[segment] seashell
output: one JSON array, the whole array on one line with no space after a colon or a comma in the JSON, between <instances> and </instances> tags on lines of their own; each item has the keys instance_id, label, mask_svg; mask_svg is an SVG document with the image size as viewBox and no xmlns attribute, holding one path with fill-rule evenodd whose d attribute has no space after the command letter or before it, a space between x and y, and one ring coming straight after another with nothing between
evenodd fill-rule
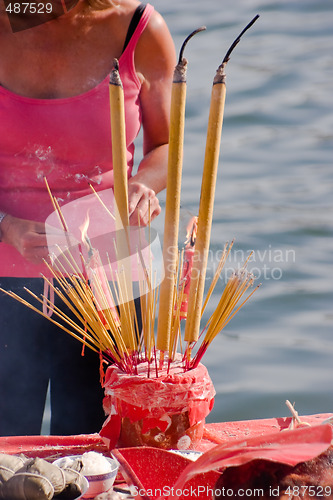
<instances>
[{"instance_id":1,"label":"seashell","mask_svg":"<svg viewBox=\"0 0 333 500\"><path fill-rule=\"evenodd\" d=\"M55 495L59 493L64 489L66 484L64 471L55 465L52 464L43 459L39 458L35 458L27 461L24 465L18 472L22 473L26 472L34 474L38 474L46 478L50 481L53 486Z\"/></svg>"},{"instance_id":2,"label":"seashell","mask_svg":"<svg viewBox=\"0 0 333 500\"><path fill-rule=\"evenodd\" d=\"M11 469L3 466L0 466L0 484L8 480L14 473Z\"/></svg>"},{"instance_id":3,"label":"seashell","mask_svg":"<svg viewBox=\"0 0 333 500\"><path fill-rule=\"evenodd\" d=\"M66 485L64 490L59 494L55 498L63 500L73 500L77 498L82 494L87 483L85 477L77 471L69 468L63 470L64 472L66 481Z\"/></svg>"},{"instance_id":4,"label":"seashell","mask_svg":"<svg viewBox=\"0 0 333 500\"><path fill-rule=\"evenodd\" d=\"M66 467L66 468L70 468L72 470L76 470L74 471L80 472L82 470L83 466L82 460L81 457L79 457L74 459L73 459L71 463L70 467Z\"/></svg>"},{"instance_id":5,"label":"seashell","mask_svg":"<svg viewBox=\"0 0 333 500\"><path fill-rule=\"evenodd\" d=\"M3 500L52 500L54 493L54 489L50 481L45 477L38 474L26 473L15 473L9 480L2 484L1 495Z\"/></svg>"},{"instance_id":6,"label":"seashell","mask_svg":"<svg viewBox=\"0 0 333 500\"><path fill-rule=\"evenodd\" d=\"M0 453L0 466L6 467L14 472L18 470L23 466L27 459L24 455L19 456Z\"/></svg>"},{"instance_id":7,"label":"seashell","mask_svg":"<svg viewBox=\"0 0 333 500\"><path fill-rule=\"evenodd\" d=\"M120 493L116 493L113 491L109 492L104 492L98 495L93 499L96 500L121 500L122 496L118 494Z\"/></svg>"},{"instance_id":8,"label":"seashell","mask_svg":"<svg viewBox=\"0 0 333 500\"><path fill-rule=\"evenodd\" d=\"M80 473L83 467L82 457L80 456L73 456L71 457L64 457L56 461L57 466L63 469L69 469L79 471Z\"/></svg>"},{"instance_id":9,"label":"seashell","mask_svg":"<svg viewBox=\"0 0 333 500\"><path fill-rule=\"evenodd\" d=\"M98 495L93 499L95 500L120 500L120 496L119 495L114 493L114 491L110 492L104 492Z\"/></svg>"}]
</instances>

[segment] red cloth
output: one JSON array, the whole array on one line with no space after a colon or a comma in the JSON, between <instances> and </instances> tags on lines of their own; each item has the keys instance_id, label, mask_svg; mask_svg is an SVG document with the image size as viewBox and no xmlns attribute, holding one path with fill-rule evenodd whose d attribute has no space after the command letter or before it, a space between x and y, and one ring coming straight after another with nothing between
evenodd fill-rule
<instances>
[{"instance_id":1,"label":"red cloth","mask_svg":"<svg viewBox=\"0 0 333 500\"><path fill-rule=\"evenodd\" d=\"M143 419L143 433L158 426L163 433L169 425L170 415L188 412L190 427L204 420L211 410L213 405L215 392L211 379L205 366L201 364L195 369L184 372L181 362L174 362L171 366L169 375L164 369L158 378L147 378L147 363L141 363L138 368L138 375L129 375L122 372L115 366L111 366L107 369L104 386L105 392L104 407L109 416L100 433L102 437L110 439L114 446L119 436L121 422L120 418L128 417L132 423Z\"/></svg>"},{"instance_id":2,"label":"red cloth","mask_svg":"<svg viewBox=\"0 0 333 500\"><path fill-rule=\"evenodd\" d=\"M223 445L214 447L202 455L195 462L185 456L180 456L164 450L146 447L136 448L124 448L116 451L118 460L125 460L126 475L141 494L135 498L144 498L143 491L153 500L165 498L186 500L190 497L195 497L201 500L214 500L214 490L220 488L216 484L222 470L230 466L235 467L259 459L294 466L299 463L314 459L329 448L332 437L332 427L328 425L314 425L316 426L284 431L262 436L249 436L245 439L238 440L233 437ZM250 495L243 490L244 499ZM234 496L225 494L226 498ZM250 421L255 424L261 421ZM225 424L214 424L223 427Z\"/></svg>"},{"instance_id":3,"label":"red cloth","mask_svg":"<svg viewBox=\"0 0 333 500\"><path fill-rule=\"evenodd\" d=\"M44 175L48 181L53 194L58 198L60 205L91 193L88 182L92 183L97 190L113 188L112 158L108 75L104 80L87 92L74 97L57 99L39 99L23 97L0 86L0 210L17 217L44 222L53 209L44 181ZM141 112L139 100L141 85L134 68L134 51L137 43L149 20L154 8L148 4L130 41L119 60L119 70L124 89L128 177L132 172L134 148L133 142L138 134L141 123ZM36 266L28 262L11 246L0 242L0 276L27 277L39 276L41 271L45 272L44 266Z\"/></svg>"},{"instance_id":4,"label":"red cloth","mask_svg":"<svg viewBox=\"0 0 333 500\"><path fill-rule=\"evenodd\" d=\"M216 470L222 470L228 467L234 466L239 466L258 459L294 466L298 464L312 459L318 456L327 450L331 444L333 433L332 426L328 424L277 432L266 436L257 436L246 439L236 440L217 446L200 457L186 468L178 478L174 485L174 491L181 491L188 480L195 476ZM179 498L180 495L171 495L171 498Z\"/></svg>"},{"instance_id":5,"label":"red cloth","mask_svg":"<svg viewBox=\"0 0 333 500\"><path fill-rule=\"evenodd\" d=\"M275 436L290 427L292 417L281 417L274 418L227 422L205 424L205 435L198 449L204 453L216 447L217 443L233 446L234 441L238 443L243 442L246 448L249 439L257 438L260 444L260 439L265 440L267 436ZM29 456L37 456L50 457L61 450L63 455L81 453L73 450L81 447L85 451L93 450L98 451L107 450L98 434L89 434L87 435L57 436L10 436L0 437L0 452L12 454L19 453L23 453ZM310 424L315 427L333 418L333 414L328 413L303 416L305 415L300 416L301 420ZM310 433L312 440L314 434ZM209 439L213 436L213 440Z\"/></svg>"}]
</instances>

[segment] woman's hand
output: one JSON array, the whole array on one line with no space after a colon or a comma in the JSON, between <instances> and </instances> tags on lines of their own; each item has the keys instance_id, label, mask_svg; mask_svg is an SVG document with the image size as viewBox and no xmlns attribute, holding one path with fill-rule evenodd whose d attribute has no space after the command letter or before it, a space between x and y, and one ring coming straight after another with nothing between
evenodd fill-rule
<instances>
[{"instance_id":1,"label":"woman's hand","mask_svg":"<svg viewBox=\"0 0 333 500\"><path fill-rule=\"evenodd\" d=\"M35 264L41 264L48 256L48 249L44 223L17 218L8 214L3 220L1 224L2 241L15 247L24 258Z\"/></svg>"},{"instance_id":2,"label":"woman's hand","mask_svg":"<svg viewBox=\"0 0 333 500\"><path fill-rule=\"evenodd\" d=\"M130 225L136 225L145 226L157 216L160 214L161 210L158 199L154 191L143 183L136 181L135 176L129 180L128 187L129 213L129 217Z\"/></svg>"}]
</instances>

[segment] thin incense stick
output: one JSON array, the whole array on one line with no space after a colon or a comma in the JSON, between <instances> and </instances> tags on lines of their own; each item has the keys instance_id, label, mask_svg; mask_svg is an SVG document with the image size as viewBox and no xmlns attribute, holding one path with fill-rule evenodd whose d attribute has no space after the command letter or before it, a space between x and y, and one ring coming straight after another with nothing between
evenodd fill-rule
<instances>
[{"instance_id":1,"label":"thin incense stick","mask_svg":"<svg viewBox=\"0 0 333 500\"><path fill-rule=\"evenodd\" d=\"M206 296L204 303L202 307L201 316L202 316L204 311L217 283L223 268L226 261L233 245L234 243L234 239L228 247L228 243L226 243L221 257L219 262L214 276Z\"/></svg>"},{"instance_id":2,"label":"thin incense stick","mask_svg":"<svg viewBox=\"0 0 333 500\"><path fill-rule=\"evenodd\" d=\"M89 183L89 185L95 195L103 207L107 212L113 220L116 220L115 216L112 213L103 201L98 193L92 185L92 184Z\"/></svg>"}]
</instances>

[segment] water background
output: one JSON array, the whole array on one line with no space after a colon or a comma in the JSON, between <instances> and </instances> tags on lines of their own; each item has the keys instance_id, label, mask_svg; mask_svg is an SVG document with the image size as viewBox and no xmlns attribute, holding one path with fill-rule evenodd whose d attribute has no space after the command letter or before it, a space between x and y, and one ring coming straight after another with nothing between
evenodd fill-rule
<instances>
[{"instance_id":1,"label":"water background","mask_svg":"<svg viewBox=\"0 0 333 500\"><path fill-rule=\"evenodd\" d=\"M206 24L207 31L196 36L187 47L185 56L189 60L182 196L182 222L198 210L210 96L214 74L229 46L247 23L259 12L260 18L237 46L227 66L227 91L208 272L210 278L220 250L226 241L235 238L235 254L228 263L227 268L235 266L253 249L253 261L249 264L262 286L210 347L204 358L217 392L215 406L207 421L239 420L289 415L284 400L295 402L300 415L333 411L333 314L332 310L333 250L332 240L333 218L333 153L333 4L331 0L190 0L151 0L152 4L166 19L178 52L184 38L195 28ZM220 281L204 319L214 310L224 284Z\"/></svg>"}]
</instances>

